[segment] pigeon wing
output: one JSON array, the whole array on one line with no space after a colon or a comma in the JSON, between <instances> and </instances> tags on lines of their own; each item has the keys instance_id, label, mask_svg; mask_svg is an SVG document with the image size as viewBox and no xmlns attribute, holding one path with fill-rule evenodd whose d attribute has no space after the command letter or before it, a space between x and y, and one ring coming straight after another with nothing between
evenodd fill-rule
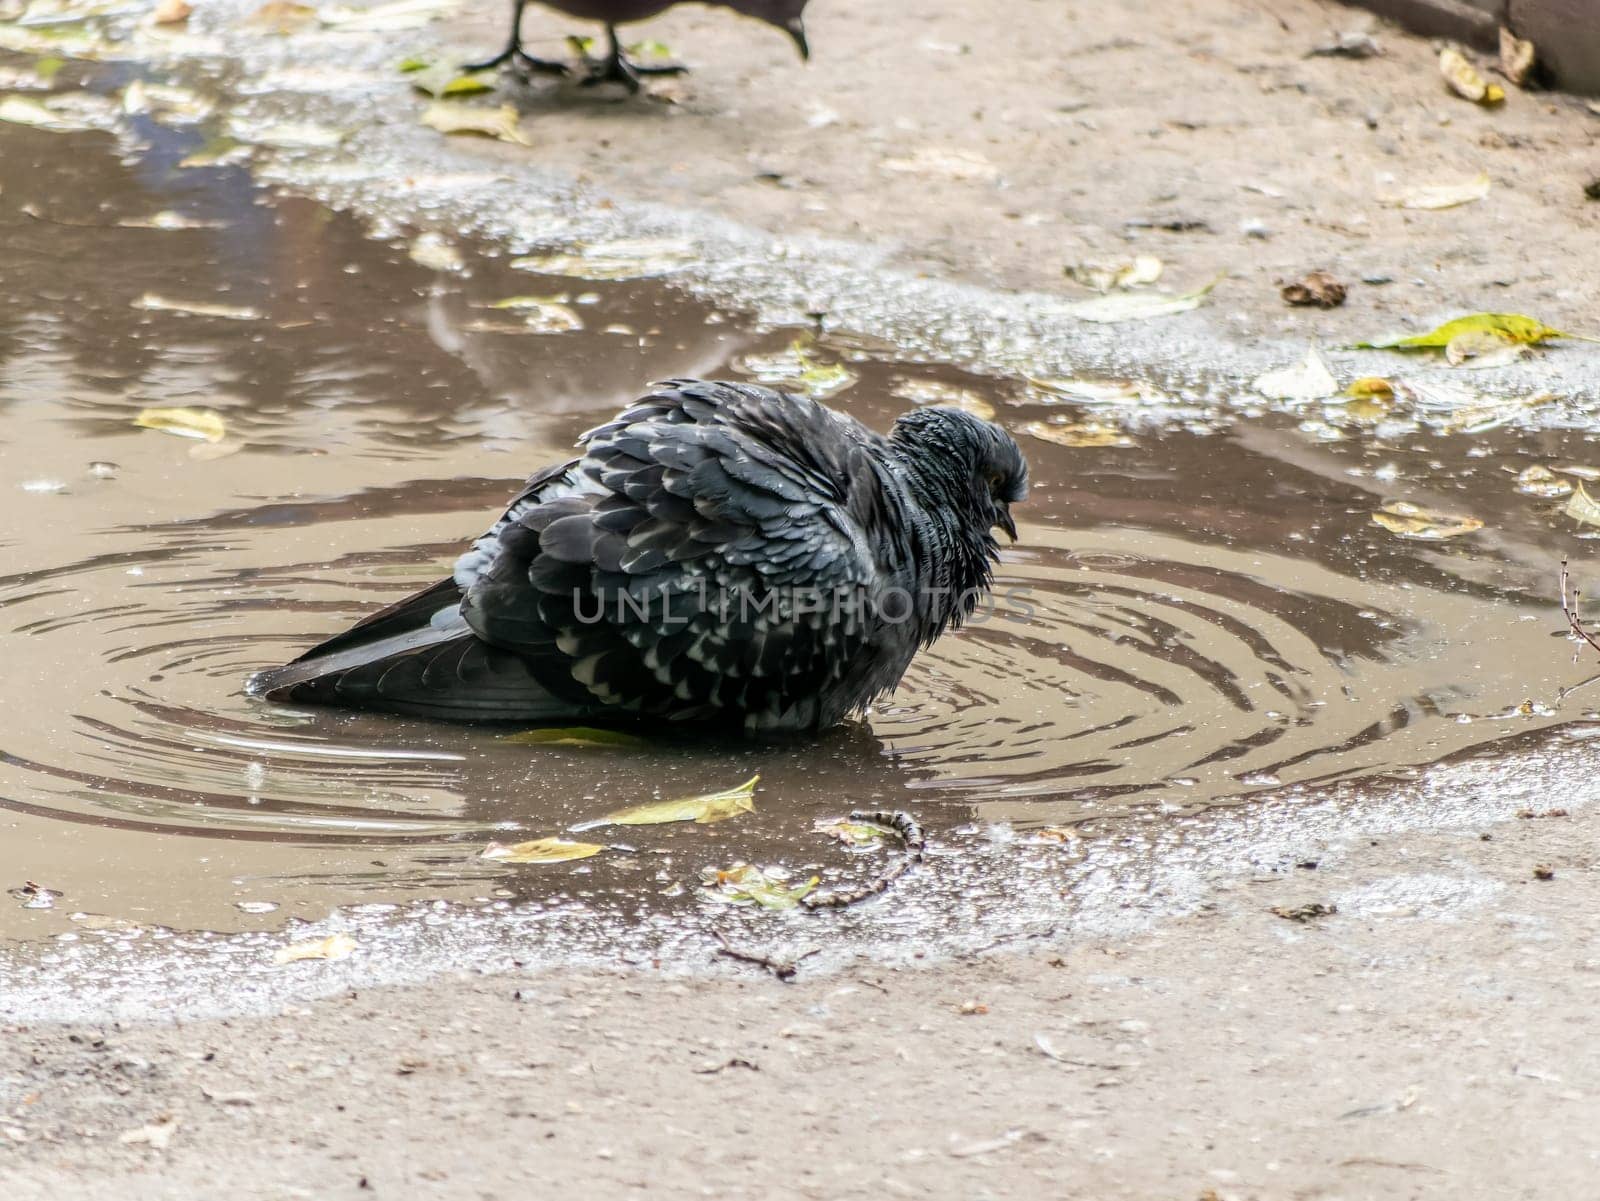
<instances>
[{"instance_id":1,"label":"pigeon wing","mask_svg":"<svg viewBox=\"0 0 1600 1201\"><path fill-rule=\"evenodd\" d=\"M804 399L754 387L684 381L667 385L584 437L586 454L558 477L524 493L457 566L466 622L487 643L519 652L551 691L634 714L703 719L736 715L749 730L803 730L827 723L870 699L877 603L883 588L886 505L869 449L875 434Z\"/></svg>"}]
</instances>

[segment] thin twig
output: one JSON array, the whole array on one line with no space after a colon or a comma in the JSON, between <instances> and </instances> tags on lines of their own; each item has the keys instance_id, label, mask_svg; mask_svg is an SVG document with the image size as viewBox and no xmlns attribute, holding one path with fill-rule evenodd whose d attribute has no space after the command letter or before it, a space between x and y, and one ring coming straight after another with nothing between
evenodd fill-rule
<instances>
[{"instance_id":1,"label":"thin twig","mask_svg":"<svg viewBox=\"0 0 1600 1201\"><path fill-rule=\"evenodd\" d=\"M850 822L879 827L899 837L904 849L904 855L858 886L809 894L801 899L802 906L812 911L843 908L883 893L898 879L923 860L925 849L925 838L922 828L907 812L886 811L852 811L849 816Z\"/></svg>"},{"instance_id":2,"label":"thin twig","mask_svg":"<svg viewBox=\"0 0 1600 1201\"><path fill-rule=\"evenodd\" d=\"M1586 630L1579 612L1580 594L1576 588L1572 588L1570 606L1568 601L1570 582L1570 578L1567 560L1562 559L1559 578L1561 608L1569 626L1569 630L1596 651L1600 653L1600 641ZM1574 662L1578 651L1574 650Z\"/></svg>"},{"instance_id":3,"label":"thin twig","mask_svg":"<svg viewBox=\"0 0 1600 1201\"><path fill-rule=\"evenodd\" d=\"M779 959L756 952L746 951L733 947L720 931L714 933L721 945L716 953L731 959L762 967L769 971L779 980L786 983L792 982L800 962L818 953L820 948L811 949L792 960Z\"/></svg>"}]
</instances>

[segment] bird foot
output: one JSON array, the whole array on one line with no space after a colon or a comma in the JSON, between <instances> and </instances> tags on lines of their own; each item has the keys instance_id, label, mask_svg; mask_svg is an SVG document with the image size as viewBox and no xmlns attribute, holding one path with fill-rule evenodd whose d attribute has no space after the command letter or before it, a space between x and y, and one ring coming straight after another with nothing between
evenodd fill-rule
<instances>
[{"instance_id":1,"label":"bird foot","mask_svg":"<svg viewBox=\"0 0 1600 1201\"><path fill-rule=\"evenodd\" d=\"M570 74L570 68L563 62L537 58L525 52L518 41L513 41L497 55L487 60L460 68L467 73L487 70L510 64L517 73L526 78L534 74L552 74L564 76Z\"/></svg>"},{"instance_id":2,"label":"bird foot","mask_svg":"<svg viewBox=\"0 0 1600 1201\"><path fill-rule=\"evenodd\" d=\"M643 77L680 75L687 73L689 69L686 65L675 63L653 63L643 64L632 61L617 48L612 53L603 58L598 59L585 55L584 61L588 74L578 82L585 88L611 83L621 83L631 93L639 93Z\"/></svg>"}]
</instances>

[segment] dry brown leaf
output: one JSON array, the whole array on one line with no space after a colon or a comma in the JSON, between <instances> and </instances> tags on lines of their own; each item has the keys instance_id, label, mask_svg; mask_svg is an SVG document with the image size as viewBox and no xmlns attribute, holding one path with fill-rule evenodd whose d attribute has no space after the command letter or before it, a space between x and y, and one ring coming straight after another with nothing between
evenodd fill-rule
<instances>
[{"instance_id":1,"label":"dry brown leaf","mask_svg":"<svg viewBox=\"0 0 1600 1201\"><path fill-rule=\"evenodd\" d=\"M1313 271L1301 280L1289 283L1281 289L1282 298L1290 305L1303 307L1312 306L1324 308L1332 308L1343 304L1347 296L1347 287L1325 271Z\"/></svg>"},{"instance_id":2,"label":"dry brown leaf","mask_svg":"<svg viewBox=\"0 0 1600 1201\"><path fill-rule=\"evenodd\" d=\"M1499 31L1499 62L1500 70L1510 82L1520 87L1525 85L1536 63L1537 55L1533 41L1520 39L1506 27L1502 26Z\"/></svg>"},{"instance_id":3,"label":"dry brown leaf","mask_svg":"<svg viewBox=\"0 0 1600 1201\"><path fill-rule=\"evenodd\" d=\"M187 21L193 10L187 0L160 0L152 13L152 21L156 24L179 24Z\"/></svg>"}]
</instances>

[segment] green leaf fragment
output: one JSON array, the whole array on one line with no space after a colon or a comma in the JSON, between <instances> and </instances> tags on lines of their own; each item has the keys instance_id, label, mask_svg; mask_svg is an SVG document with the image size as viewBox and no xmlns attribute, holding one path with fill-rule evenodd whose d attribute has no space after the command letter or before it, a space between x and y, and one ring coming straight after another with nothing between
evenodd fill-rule
<instances>
[{"instance_id":1,"label":"green leaf fragment","mask_svg":"<svg viewBox=\"0 0 1600 1201\"><path fill-rule=\"evenodd\" d=\"M727 869L706 868L701 871L702 896L717 903L736 905L754 905L766 909L781 910L794 908L820 884L820 878L814 875L798 885L790 885L782 869L763 869L740 862Z\"/></svg>"}]
</instances>

